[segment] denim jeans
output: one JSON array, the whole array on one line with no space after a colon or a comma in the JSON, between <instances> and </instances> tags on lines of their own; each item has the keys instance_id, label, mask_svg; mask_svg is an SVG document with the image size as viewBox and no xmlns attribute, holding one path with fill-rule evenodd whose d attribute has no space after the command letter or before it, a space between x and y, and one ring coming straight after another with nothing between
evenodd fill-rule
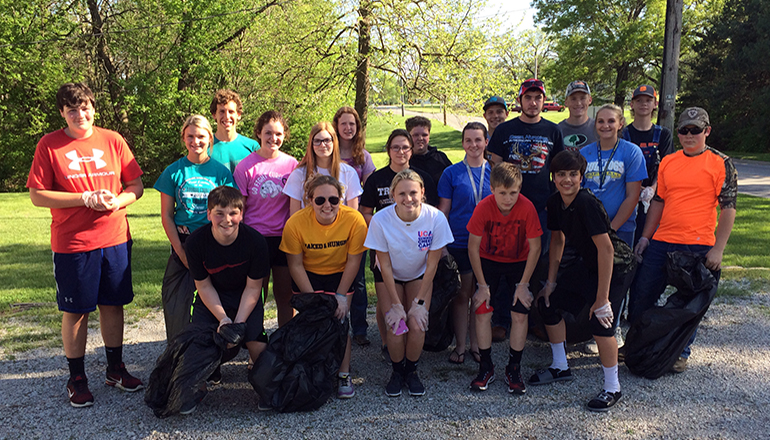
<instances>
[{"instance_id":1,"label":"denim jeans","mask_svg":"<svg viewBox=\"0 0 770 440\"><path fill-rule=\"evenodd\" d=\"M636 277L630 291L629 316L629 321L633 323L637 319L647 310L653 307L664 292L667 285L667 274L666 269L667 253L675 251L687 251L699 255L704 255L713 247L705 245L690 245L669 243L655 240L651 240L649 245L643 255L643 260L637 271ZM681 356L688 359L690 353L690 346L695 339L696 330ZM718 283L721 271L711 271Z\"/></svg>"}]
</instances>

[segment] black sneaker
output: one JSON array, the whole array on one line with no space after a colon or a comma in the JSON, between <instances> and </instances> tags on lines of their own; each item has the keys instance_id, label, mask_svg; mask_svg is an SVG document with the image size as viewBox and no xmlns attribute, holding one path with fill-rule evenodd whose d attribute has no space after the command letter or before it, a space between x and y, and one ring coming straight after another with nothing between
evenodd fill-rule
<instances>
[{"instance_id":1,"label":"black sneaker","mask_svg":"<svg viewBox=\"0 0 770 440\"><path fill-rule=\"evenodd\" d=\"M209 377L206 382L210 386L220 385L222 380L221 365L215 369L215 370Z\"/></svg>"},{"instance_id":2,"label":"black sneaker","mask_svg":"<svg viewBox=\"0 0 770 440\"><path fill-rule=\"evenodd\" d=\"M508 387L508 392L513 394L522 395L526 393L526 387L523 381L520 370L519 366L512 369L506 367L505 374L505 380Z\"/></svg>"},{"instance_id":3,"label":"black sneaker","mask_svg":"<svg viewBox=\"0 0 770 440\"><path fill-rule=\"evenodd\" d=\"M418 376L416 370L407 374L405 380L407 384L407 387L411 396L423 396L425 393L425 388L421 382Z\"/></svg>"},{"instance_id":4,"label":"black sneaker","mask_svg":"<svg viewBox=\"0 0 770 440\"><path fill-rule=\"evenodd\" d=\"M394 371L393 370L390 380L387 385L385 391L387 396L392 397L397 397L401 395L404 384L404 377L400 374Z\"/></svg>"},{"instance_id":5,"label":"black sneaker","mask_svg":"<svg viewBox=\"0 0 770 440\"><path fill-rule=\"evenodd\" d=\"M83 375L78 375L74 377L70 377L66 387L71 405L76 408L89 407L94 404L94 398L88 387L88 383L87 378Z\"/></svg>"},{"instance_id":6,"label":"black sneaker","mask_svg":"<svg viewBox=\"0 0 770 440\"><path fill-rule=\"evenodd\" d=\"M606 412L619 401L622 395L620 391L614 393L603 390L603 391L589 401L586 406L589 411L596 412Z\"/></svg>"},{"instance_id":7,"label":"black sneaker","mask_svg":"<svg viewBox=\"0 0 770 440\"><path fill-rule=\"evenodd\" d=\"M480 371L476 378L471 382L470 388L477 391L483 391L487 390L489 385L495 380L494 368Z\"/></svg>"}]
</instances>

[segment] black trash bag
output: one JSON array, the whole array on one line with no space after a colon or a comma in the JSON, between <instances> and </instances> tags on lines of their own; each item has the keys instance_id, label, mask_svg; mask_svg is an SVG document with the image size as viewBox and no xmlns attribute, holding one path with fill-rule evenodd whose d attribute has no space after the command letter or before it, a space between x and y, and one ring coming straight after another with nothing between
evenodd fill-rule
<instances>
[{"instance_id":1,"label":"black trash bag","mask_svg":"<svg viewBox=\"0 0 770 440\"><path fill-rule=\"evenodd\" d=\"M625 341L625 364L632 373L650 379L656 379L667 373L675 363L692 336L716 295L718 282L710 270L704 266L705 257L687 252L669 252L667 260L667 282L677 288L677 292L671 295L663 307L654 307L646 311L632 324Z\"/></svg>"},{"instance_id":2,"label":"black trash bag","mask_svg":"<svg viewBox=\"0 0 770 440\"><path fill-rule=\"evenodd\" d=\"M249 381L259 396L261 402L267 402L275 411L283 412L311 411L321 407L337 389L337 374L345 353L349 324L347 319L342 323L334 317L338 301L331 295L306 293L292 295L291 304L299 313L271 335L267 348L259 357L249 373Z\"/></svg>"},{"instance_id":3,"label":"black trash bag","mask_svg":"<svg viewBox=\"0 0 770 440\"><path fill-rule=\"evenodd\" d=\"M446 255L440 259L434 279L429 314L429 323L424 342L424 351L439 352L447 349L454 339L452 304L460 289L460 279L457 265L452 255Z\"/></svg>"},{"instance_id":4,"label":"black trash bag","mask_svg":"<svg viewBox=\"0 0 770 440\"><path fill-rule=\"evenodd\" d=\"M160 355L152 372L144 396L145 401L157 417L162 418L179 413L181 408L189 407L202 400L206 393L205 382L219 365L228 343L238 344L242 342L246 329L246 323L223 325L219 334L215 325L190 324L169 343L165 351Z\"/></svg>"}]
</instances>

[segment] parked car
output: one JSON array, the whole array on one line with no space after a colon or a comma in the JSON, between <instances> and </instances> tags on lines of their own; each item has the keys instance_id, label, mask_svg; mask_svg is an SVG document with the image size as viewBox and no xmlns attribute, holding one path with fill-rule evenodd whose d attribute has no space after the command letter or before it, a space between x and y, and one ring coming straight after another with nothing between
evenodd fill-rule
<instances>
[{"instance_id":1,"label":"parked car","mask_svg":"<svg viewBox=\"0 0 770 440\"><path fill-rule=\"evenodd\" d=\"M552 111L558 111L560 112L564 110L564 106L561 105L554 101L545 101L543 107L543 112Z\"/></svg>"}]
</instances>

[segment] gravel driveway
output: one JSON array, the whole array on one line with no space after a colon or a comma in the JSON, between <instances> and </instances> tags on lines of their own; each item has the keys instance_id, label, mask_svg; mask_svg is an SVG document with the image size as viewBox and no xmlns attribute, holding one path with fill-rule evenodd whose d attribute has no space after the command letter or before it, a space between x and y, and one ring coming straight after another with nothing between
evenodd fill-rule
<instances>
[{"instance_id":1,"label":"gravel driveway","mask_svg":"<svg viewBox=\"0 0 770 440\"><path fill-rule=\"evenodd\" d=\"M391 368L380 359L377 329L370 313L370 347L353 347L353 369L356 397L346 401L333 399L316 412L292 414L261 413L256 410L256 395L246 379L246 353L222 368L224 384L214 387L192 415L157 419L143 401L143 393L127 394L101 384L105 367L102 343L98 331L90 330L86 366L96 403L92 408L74 409L67 402L65 388L67 369L61 349L41 349L15 355L15 359L0 361L0 438L154 439L181 438L331 438L420 439L424 438L629 439L671 438L746 439L770 438L770 294L765 292L738 298L716 299L701 326L687 373L665 376L654 382L634 376L621 364L620 377L624 398L610 413L596 414L584 410L583 403L599 391L603 377L596 355L584 355L576 346L568 353L575 381L540 387L529 387L526 396L516 397L508 394L501 373L507 361L507 344L497 342L492 348L499 378L486 393L474 393L467 388L477 369L469 355L462 366L447 363L448 352L423 354L419 369L428 393L424 397L387 398L383 390ZM165 347L162 313L157 312L127 328L125 355L129 370L146 381L156 358ZM550 348L544 343L528 342L522 363L525 377L550 362Z\"/></svg>"}]
</instances>

